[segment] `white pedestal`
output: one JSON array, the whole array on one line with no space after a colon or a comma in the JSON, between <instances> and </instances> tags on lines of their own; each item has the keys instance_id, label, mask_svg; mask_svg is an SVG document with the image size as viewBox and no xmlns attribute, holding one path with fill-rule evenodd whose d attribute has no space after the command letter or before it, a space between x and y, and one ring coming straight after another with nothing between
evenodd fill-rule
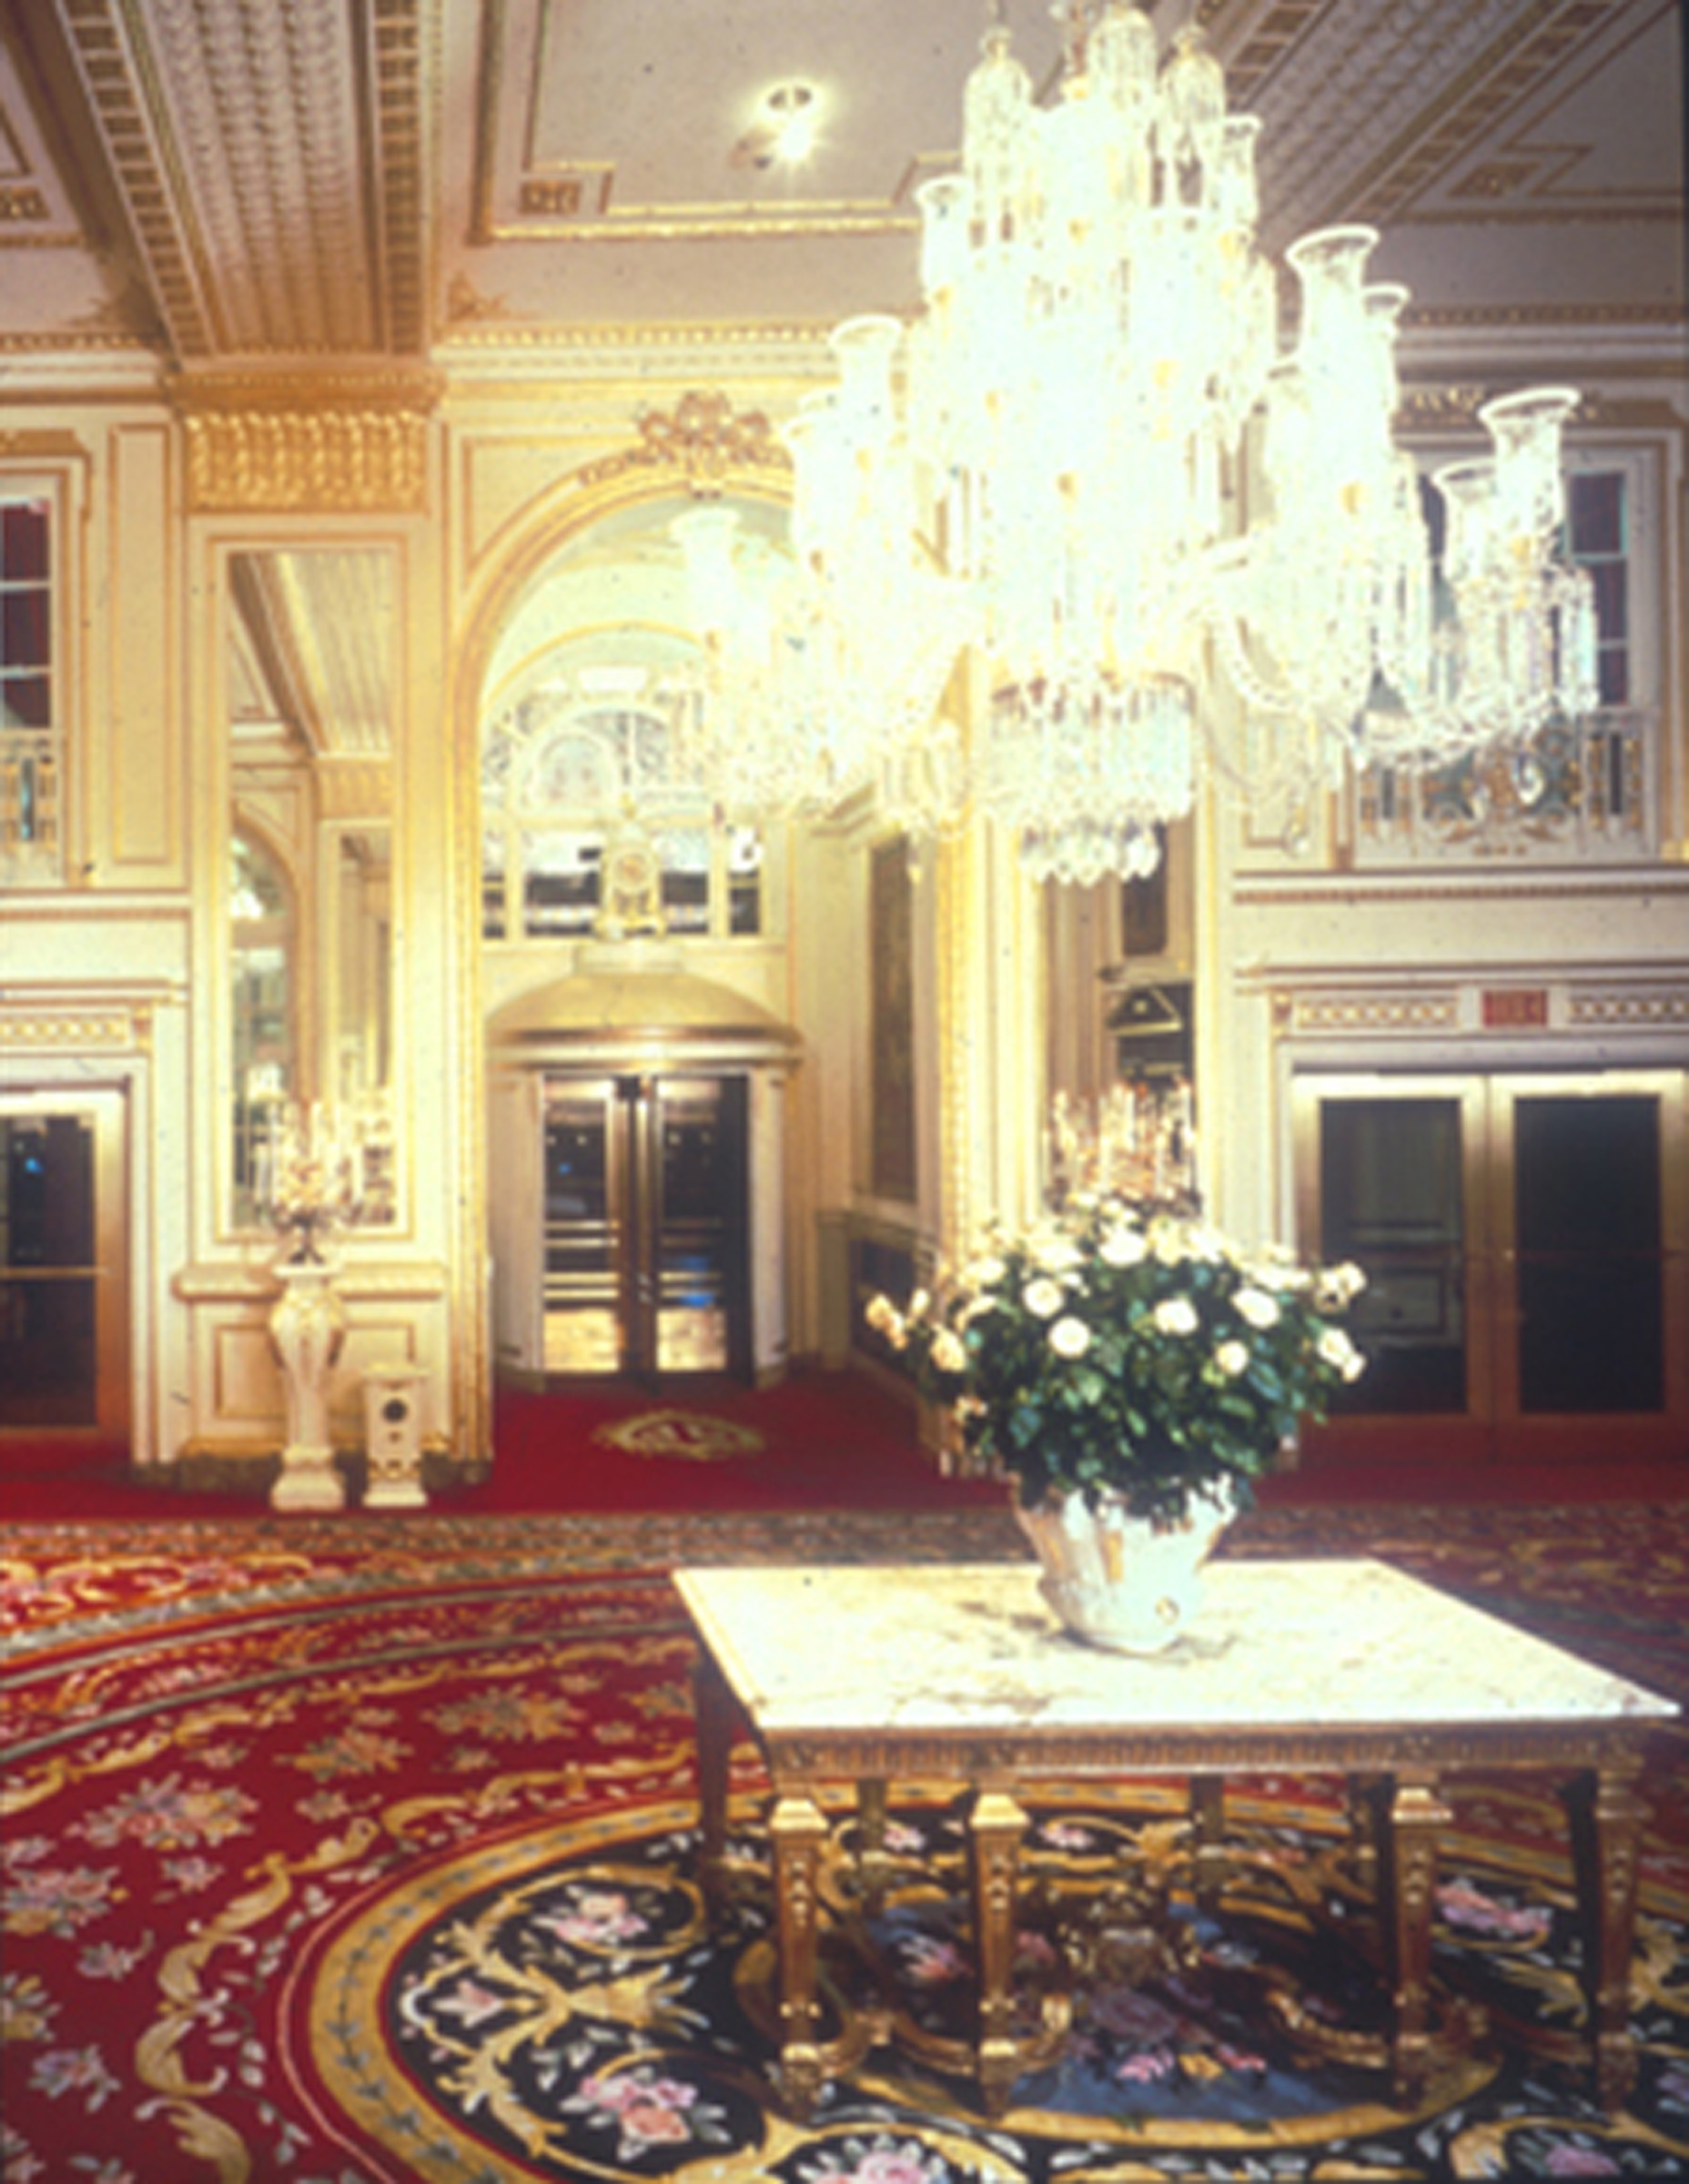
<instances>
[{"instance_id":1,"label":"white pedestal","mask_svg":"<svg viewBox=\"0 0 1689 2184\"><path fill-rule=\"evenodd\" d=\"M270 1507L280 1512L334 1512L345 1508L345 1483L335 1465L329 1427L330 1374L344 1338L345 1310L332 1286L334 1267L320 1260L283 1260L275 1267L283 1289L270 1315L269 1332L283 1374L287 1402L288 1441L282 1451L282 1468L270 1491Z\"/></svg>"}]
</instances>

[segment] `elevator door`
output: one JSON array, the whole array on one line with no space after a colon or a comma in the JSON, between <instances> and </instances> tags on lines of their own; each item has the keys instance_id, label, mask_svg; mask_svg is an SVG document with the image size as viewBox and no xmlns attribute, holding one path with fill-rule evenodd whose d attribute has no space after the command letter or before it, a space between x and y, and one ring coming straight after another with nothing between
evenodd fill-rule
<instances>
[{"instance_id":1,"label":"elevator door","mask_svg":"<svg viewBox=\"0 0 1689 2184\"><path fill-rule=\"evenodd\" d=\"M618 1076L547 1079L543 1101L543 1362L547 1375L726 1373L746 1378L750 1364L745 1083L739 1077Z\"/></svg>"},{"instance_id":2,"label":"elevator door","mask_svg":"<svg viewBox=\"0 0 1689 2184\"><path fill-rule=\"evenodd\" d=\"M1689 1452L1689 1215L1685 1209L1684 1076L1676 1071L1569 1076L1304 1078L1297 1093L1300 1215L1303 1249L1328 1260L1355 1259L1370 1277L1353 1323L1370 1368L1342 1400L1329 1440L1389 1441L1509 1457Z\"/></svg>"},{"instance_id":3,"label":"elevator door","mask_svg":"<svg viewBox=\"0 0 1689 2184\"><path fill-rule=\"evenodd\" d=\"M0 1104L0 1431L78 1430L121 1436L128 1423L128 1342L122 1094L96 1092L6 1095Z\"/></svg>"}]
</instances>

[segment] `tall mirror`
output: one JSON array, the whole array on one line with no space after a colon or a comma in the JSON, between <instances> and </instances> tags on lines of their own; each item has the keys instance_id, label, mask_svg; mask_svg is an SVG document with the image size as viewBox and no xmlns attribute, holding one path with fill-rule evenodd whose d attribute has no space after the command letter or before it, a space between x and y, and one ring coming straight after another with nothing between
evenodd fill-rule
<instances>
[{"instance_id":1,"label":"tall mirror","mask_svg":"<svg viewBox=\"0 0 1689 2184\"><path fill-rule=\"evenodd\" d=\"M350 1148L360 1220L381 1222L393 1218L390 1146L392 777L397 685L397 583L391 554L380 550L288 548L238 553L229 560L228 713L231 791L229 894L231 1166L232 1213L238 1228L264 1224L278 1142L302 1117L327 1117L340 1146Z\"/></svg>"}]
</instances>

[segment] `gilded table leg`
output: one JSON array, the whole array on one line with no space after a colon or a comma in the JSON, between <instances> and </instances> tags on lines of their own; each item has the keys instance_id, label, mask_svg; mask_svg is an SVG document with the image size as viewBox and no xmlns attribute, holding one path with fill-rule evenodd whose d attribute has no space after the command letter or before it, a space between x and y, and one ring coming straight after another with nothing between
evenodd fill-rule
<instances>
[{"instance_id":1,"label":"gilded table leg","mask_svg":"<svg viewBox=\"0 0 1689 2184\"><path fill-rule=\"evenodd\" d=\"M1604 2108L1619 2107L1631 2088L1636 2068L1630 2027L1633 1938L1638 1880L1638 1845L1642 1808L1634 1794L1633 1765L1606 1766L1578 1777L1565 1793L1583 1933L1583 1976L1597 2095Z\"/></svg>"},{"instance_id":2,"label":"gilded table leg","mask_svg":"<svg viewBox=\"0 0 1689 2184\"><path fill-rule=\"evenodd\" d=\"M870 1912L877 1911L883 1903L891 1866L885 1852L888 1784L883 1779L869 1778L857 1784L857 1816L860 1879L864 1906Z\"/></svg>"},{"instance_id":3,"label":"gilded table leg","mask_svg":"<svg viewBox=\"0 0 1689 2184\"><path fill-rule=\"evenodd\" d=\"M1189 1799L1193 1842L1193 1894L1198 1907L1210 1913L1218 1907L1226 1874L1224 1795L1224 1777L1217 1774L1196 1774L1190 1778Z\"/></svg>"},{"instance_id":4,"label":"gilded table leg","mask_svg":"<svg viewBox=\"0 0 1689 2184\"><path fill-rule=\"evenodd\" d=\"M701 1831L700 1879L707 1908L713 1915L720 1902L724 1885L727 1789L736 1705L723 1673L706 1647L701 1647L693 1677Z\"/></svg>"},{"instance_id":5,"label":"gilded table leg","mask_svg":"<svg viewBox=\"0 0 1689 2184\"><path fill-rule=\"evenodd\" d=\"M1439 1831L1451 1817L1438 1795L1434 1774L1398 1774L1389 1809L1383 1850L1389 1899L1383 1918L1392 1992L1393 2026L1392 2054L1394 2089L1398 2100L1412 2100L1423 2088L1431 2070L1430 1988L1431 1936Z\"/></svg>"},{"instance_id":6,"label":"gilded table leg","mask_svg":"<svg viewBox=\"0 0 1689 2184\"><path fill-rule=\"evenodd\" d=\"M1391 1785L1376 1775L1350 1774L1347 1783L1347 1803L1350 1831L1350 1851L1356 1881L1360 1888L1376 1902L1380 1885L1380 1844L1381 1808Z\"/></svg>"},{"instance_id":7,"label":"gilded table leg","mask_svg":"<svg viewBox=\"0 0 1689 2184\"><path fill-rule=\"evenodd\" d=\"M1012 1975L1015 1946L1015 1901L1018 1849L1029 1822L1027 1814L1006 1794L986 1791L977 1795L970 1820L970 1843L979 1989L977 2070L981 2090L988 2113L999 2115L1006 2107L1024 2058L1013 2033Z\"/></svg>"},{"instance_id":8,"label":"gilded table leg","mask_svg":"<svg viewBox=\"0 0 1689 2184\"><path fill-rule=\"evenodd\" d=\"M827 1827L819 1808L808 1795L784 1795L777 1801L770 1822L779 1957L782 2095L794 2119L804 2122L812 2113L824 2079L824 2059L818 2040L817 1967L818 1872Z\"/></svg>"}]
</instances>

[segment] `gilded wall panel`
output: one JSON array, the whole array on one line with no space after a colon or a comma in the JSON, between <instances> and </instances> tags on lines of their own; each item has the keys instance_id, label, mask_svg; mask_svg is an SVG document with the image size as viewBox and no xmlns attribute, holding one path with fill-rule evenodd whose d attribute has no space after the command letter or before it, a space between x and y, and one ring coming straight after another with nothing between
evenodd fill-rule
<instances>
[{"instance_id":1,"label":"gilded wall panel","mask_svg":"<svg viewBox=\"0 0 1689 2184\"><path fill-rule=\"evenodd\" d=\"M178 887L186 881L183 812L183 728L187 709L180 685L181 663L171 636L176 624L176 560L171 526L175 491L168 430L164 425L135 425L116 429L110 441L107 702L93 708L89 740L96 755L86 784L96 870L106 882L146 887Z\"/></svg>"}]
</instances>

